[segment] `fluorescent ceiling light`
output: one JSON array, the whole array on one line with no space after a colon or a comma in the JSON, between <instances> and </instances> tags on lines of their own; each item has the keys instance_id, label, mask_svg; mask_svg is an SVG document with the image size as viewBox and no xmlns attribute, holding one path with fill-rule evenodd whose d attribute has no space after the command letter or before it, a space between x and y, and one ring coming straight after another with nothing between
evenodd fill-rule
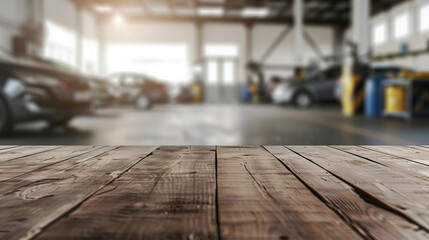
<instances>
[{"instance_id":1,"label":"fluorescent ceiling light","mask_svg":"<svg viewBox=\"0 0 429 240\"><path fill-rule=\"evenodd\" d=\"M202 16L222 16L224 13L224 9L219 7L200 7L202 8L198 8L198 14Z\"/></svg>"},{"instance_id":2,"label":"fluorescent ceiling light","mask_svg":"<svg viewBox=\"0 0 429 240\"><path fill-rule=\"evenodd\" d=\"M96 11L99 12L111 12L113 9L111 5L105 4L96 4L93 6Z\"/></svg>"},{"instance_id":3,"label":"fluorescent ceiling light","mask_svg":"<svg viewBox=\"0 0 429 240\"><path fill-rule=\"evenodd\" d=\"M264 17L268 16L270 12L268 8L244 8L242 11L242 16L245 17Z\"/></svg>"}]
</instances>

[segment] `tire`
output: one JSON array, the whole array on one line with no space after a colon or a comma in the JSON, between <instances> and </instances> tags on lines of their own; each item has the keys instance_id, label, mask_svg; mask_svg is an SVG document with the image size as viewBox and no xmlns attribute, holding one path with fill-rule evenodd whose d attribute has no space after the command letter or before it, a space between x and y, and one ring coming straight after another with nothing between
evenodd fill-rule
<instances>
[{"instance_id":1,"label":"tire","mask_svg":"<svg viewBox=\"0 0 429 240\"><path fill-rule=\"evenodd\" d=\"M136 102L136 106L138 109L145 110L150 109L152 106L152 104L149 98L145 96L141 96L137 98Z\"/></svg>"},{"instance_id":2,"label":"tire","mask_svg":"<svg viewBox=\"0 0 429 240\"><path fill-rule=\"evenodd\" d=\"M49 124L52 126L59 126L57 127L63 126L67 126L72 119L74 117L58 117L60 118L51 119L49 120Z\"/></svg>"},{"instance_id":3,"label":"tire","mask_svg":"<svg viewBox=\"0 0 429 240\"><path fill-rule=\"evenodd\" d=\"M294 96L294 100L293 101L295 106L300 109L307 109L311 107L313 103L313 98L311 94L309 92L305 91L300 91Z\"/></svg>"},{"instance_id":4,"label":"tire","mask_svg":"<svg viewBox=\"0 0 429 240\"><path fill-rule=\"evenodd\" d=\"M0 99L0 135L2 136L8 133L12 130L13 126L12 118L10 110L8 106L5 101L1 98Z\"/></svg>"}]
</instances>

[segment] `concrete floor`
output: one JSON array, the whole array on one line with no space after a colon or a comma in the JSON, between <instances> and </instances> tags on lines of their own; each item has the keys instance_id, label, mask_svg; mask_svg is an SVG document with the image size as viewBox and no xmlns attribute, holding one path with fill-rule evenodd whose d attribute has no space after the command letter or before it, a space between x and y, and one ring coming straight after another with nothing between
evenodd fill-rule
<instances>
[{"instance_id":1,"label":"concrete floor","mask_svg":"<svg viewBox=\"0 0 429 240\"><path fill-rule=\"evenodd\" d=\"M108 109L100 110L92 116L85 116L74 119L68 128L49 128L43 123L36 123L17 126L14 132L9 136L0 138L0 144L82 144L105 145L252 145L269 144L273 145L284 144L420 144L429 144L429 119L415 119L411 121L399 119L370 119L363 117L346 118L341 115L339 107L333 106L319 106L310 110L303 111L288 107L282 107L267 105L165 105L156 107L149 111L139 111L132 109Z\"/></svg>"}]
</instances>

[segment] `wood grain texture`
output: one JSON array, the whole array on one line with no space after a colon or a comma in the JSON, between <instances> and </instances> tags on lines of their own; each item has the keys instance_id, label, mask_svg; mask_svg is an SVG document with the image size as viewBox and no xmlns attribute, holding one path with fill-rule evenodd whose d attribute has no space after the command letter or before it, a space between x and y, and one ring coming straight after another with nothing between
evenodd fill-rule
<instances>
[{"instance_id":1,"label":"wood grain texture","mask_svg":"<svg viewBox=\"0 0 429 240\"><path fill-rule=\"evenodd\" d=\"M9 149L18 147L20 146L12 145L2 145L1 147L0 145L0 150Z\"/></svg>"},{"instance_id":2,"label":"wood grain texture","mask_svg":"<svg viewBox=\"0 0 429 240\"><path fill-rule=\"evenodd\" d=\"M270 153L259 147L218 147L218 205L221 239L360 239L359 235L352 230L345 222L323 203L274 157Z\"/></svg>"},{"instance_id":3,"label":"wood grain texture","mask_svg":"<svg viewBox=\"0 0 429 240\"><path fill-rule=\"evenodd\" d=\"M115 179L145 157L155 149L155 147L105 147L84 154L63 162L39 169L12 180L4 181L0 183L0 232L7 232L4 238L11 239L29 239L33 237L54 221L68 212L80 204L96 192Z\"/></svg>"},{"instance_id":4,"label":"wood grain texture","mask_svg":"<svg viewBox=\"0 0 429 240\"><path fill-rule=\"evenodd\" d=\"M10 161L21 158L22 157L30 156L35 154L40 153L59 148L61 148L61 146L21 146L19 147L13 148L9 148L1 149L0 152L0 164L4 163L5 162Z\"/></svg>"},{"instance_id":5,"label":"wood grain texture","mask_svg":"<svg viewBox=\"0 0 429 240\"><path fill-rule=\"evenodd\" d=\"M37 237L37 239L173 239L218 239L215 206L216 180L215 159L214 147L161 147L116 180L102 189L71 214L53 225Z\"/></svg>"},{"instance_id":6,"label":"wood grain texture","mask_svg":"<svg viewBox=\"0 0 429 240\"><path fill-rule=\"evenodd\" d=\"M423 165L407 159L402 157L397 157L389 154L383 153L366 148L358 146L332 146L332 147L367 159L385 166L392 170L406 174L413 178L418 178L429 182L429 166Z\"/></svg>"},{"instance_id":7,"label":"wood grain texture","mask_svg":"<svg viewBox=\"0 0 429 240\"><path fill-rule=\"evenodd\" d=\"M428 161L429 148L421 146L316 146L216 147L207 146L141 147L42 146L0 146L0 239L239 239L429 239L429 202Z\"/></svg>"},{"instance_id":8,"label":"wood grain texture","mask_svg":"<svg viewBox=\"0 0 429 240\"><path fill-rule=\"evenodd\" d=\"M325 146L288 146L286 147L317 164L334 175L346 182L362 195L366 195L367 201L371 201L402 215L420 226L427 231L429 230L429 201L427 201L429 194L429 184L425 182L410 178L407 175L390 170L389 168L353 155Z\"/></svg>"},{"instance_id":9,"label":"wood grain texture","mask_svg":"<svg viewBox=\"0 0 429 240\"><path fill-rule=\"evenodd\" d=\"M362 147L373 150L388 154L393 156L400 157L428 166L429 166L429 149L423 147L413 146L415 147L401 146L362 146Z\"/></svg>"},{"instance_id":10,"label":"wood grain texture","mask_svg":"<svg viewBox=\"0 0 429 240\"><path fill-rule=\"evenodd\" d=\"M47 166L70 159L76 156L78 156L96 149L101 147L87 146L67 146L65 147L59 148L44 152L28 156L21 157L16 159L12 161L8 161L4 162L0 165L0 172L5 173L0 175L0 182L11 179L16 177Z\"/></svg>"},{"instance_id":11,"label":"wood grain texture","mask_svg":"<svg viewBox=\"0 0 429 240\"><path fill-rule=\"evenodd\" d=\"M280 160L302 181L315 192L333 209L364 236L369 239L429 239L429 235L426 231L421 231L417 225L411 223L406 219L382 208L376 206L367 202L356 193L352 187L315 164L300 156L282 146L266 146L265 148Z\"/></svg>"}]
</instances>

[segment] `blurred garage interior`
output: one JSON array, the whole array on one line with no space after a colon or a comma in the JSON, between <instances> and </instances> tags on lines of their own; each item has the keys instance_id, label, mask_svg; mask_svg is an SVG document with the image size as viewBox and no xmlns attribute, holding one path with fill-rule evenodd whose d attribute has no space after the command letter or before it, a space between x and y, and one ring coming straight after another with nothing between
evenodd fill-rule
<instances>
[{"instance_id":1,"label":"blurred garage interior","mask_svg":"<svg viewBox=\"0 0 429 240\"><path fill-rule=\"evenodd\" d=\"M0 145L30 144L169 145L356 144L429 144L429 0L156 0L1 0L0 5Z\"/></svg>"}]
</instances>

